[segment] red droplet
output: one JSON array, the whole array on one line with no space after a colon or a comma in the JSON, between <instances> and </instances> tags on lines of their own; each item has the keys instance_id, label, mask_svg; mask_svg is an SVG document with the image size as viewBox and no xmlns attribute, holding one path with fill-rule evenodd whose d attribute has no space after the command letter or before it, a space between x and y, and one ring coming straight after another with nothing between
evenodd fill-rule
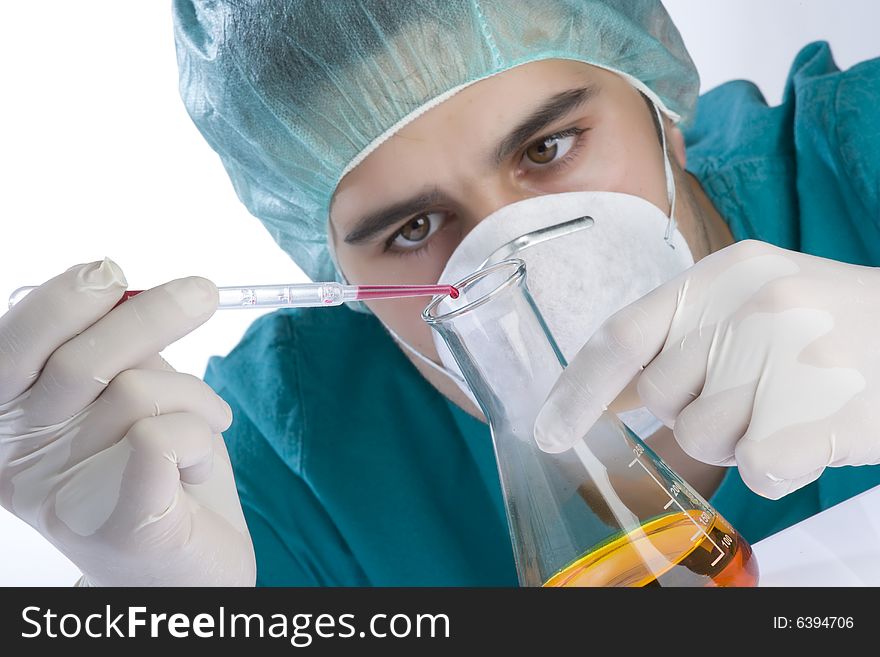
<instances>
[{"instance_id":1,"label":"red droplet","mask_svg":"<svg viewBox=\"0 0 880 657\"><path fill-rule=\"evenodd\" d=\"M452 299L456 299L458 298L460 294L458 290L458 289L453 286L449 286L449 295Z\"/></svg>"}]
</instances>

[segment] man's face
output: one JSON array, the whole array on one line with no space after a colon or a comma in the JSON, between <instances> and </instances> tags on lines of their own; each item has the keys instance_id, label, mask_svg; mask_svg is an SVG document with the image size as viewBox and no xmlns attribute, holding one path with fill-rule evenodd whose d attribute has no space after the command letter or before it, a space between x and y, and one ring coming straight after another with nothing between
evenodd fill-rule
<instances>
[{"instance_id":1,"label":"man's face","mask_svg":"<svg viewBox=\"0 0 880 657\"><path fill-rule=\"evenodd\" d=\"M586 64L565 60L548 60L521 66L474 84L417 118L380 146L341 180L331 206L330 231L340 267L349 281L360 284L434 284L458 244L484 218L505 205L539 195L575 191L616 191L641 197L669 213L662 153L653 117L641 94L618 75ZM380 320L427 357L438 360L429 327L419 318L428 298L370 301L369 306ZM417 363L421 372L445 394L464 407L469 406L454 386L431 370ZM677 211L679 226L692 248L688 218Z\"/></svg>"}]
</instances>

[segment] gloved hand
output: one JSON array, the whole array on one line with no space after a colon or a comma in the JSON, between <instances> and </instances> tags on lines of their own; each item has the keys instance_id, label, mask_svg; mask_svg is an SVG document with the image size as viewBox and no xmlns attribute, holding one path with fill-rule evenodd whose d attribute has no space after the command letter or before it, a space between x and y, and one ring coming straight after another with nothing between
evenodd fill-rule
<instances>
[{"instance_id":1,"label":"gloved hand","mask_svg":"<svg viewBox=\"0 0 880 657\"><path fill-rule=\"evenodd\" d=\"M555 385L536 421L535 437L545 451L562 451L585 434L601 413L634 380L639 397L646 407L673 430L676 439L687 454L708 464L737 465L744 482L758 494L775 500L817 479L827 466L874 464L880 462L880 280L880 269L852 265L785 250L757 241L743 241L720 250L609 318L578 353Z\"/></svg>"},{"instance_id":2,"label":"gloved hand","mask_svg":"<svg viewBox=\"0 0 880 657\"><path fill-rule=\"evenodd\" d=\"M199 378L174 371L157 353L207 320L216 309L219 294L210 280L194 277L175 280L142 293L114 308L127 284L119 266L108 260L73 267L31 292L0 318L0 503L36 529L83 571L87 584L137 586L254 585L255 557L239 502L221 432L231 424L231 408Z\"/></svg>"}]
</instances>

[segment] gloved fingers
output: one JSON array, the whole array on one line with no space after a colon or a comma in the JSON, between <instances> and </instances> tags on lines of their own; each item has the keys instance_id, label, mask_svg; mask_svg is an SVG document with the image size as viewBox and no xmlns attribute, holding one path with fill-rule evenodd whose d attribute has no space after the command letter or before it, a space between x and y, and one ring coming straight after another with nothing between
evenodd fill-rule
<instances>
[{"instance_id":1,"label":"gloved fingers","mask_svg":"<svg viewBox=\"0 0 880 657\"><path fill-rule=\"evenodd\" d=\"M826 431L825 422L784 428L776 433L756 440L747 432L737 444L735 451L736 463L744 483L757 494L770 499L778 499L816 480L835 459L835 451L844 447L836 445L838 439Z\"/></svg>"},{"instance_id":2,"label":"gloved fingers","mask_svg":"<svg viewBox=\"0 0 880 657\"><path fill-rule=\"evenodd\" d=\"M175 368L166 361L159 353L155 353L136 365L133 369L146 370L162 370L174 372Z\"/></svg>"},{"instance_id":3,"label":"gloved fingers","mask_svg":"<svg viewBox=\"0 0 880 657\"><path fill-rule=\"evenodd\" d=\"M791 479L781 479L778 481L759 476L752 477L749 473L743 477L741 469L740 472L741 476L746 485L756 493L768 499L777 500L815 481L821 476L825 469L825 466Z\"/></svg>"},{"instance_id":4,"label":"gloved fingers","mask_svg":"<svg viewBox=\"0 0 880 657\"><path fill-rule=\"evenodd\" d=\"M675 420L674 427L674 436L684 452L693 458L709 464L727 466L735 464L734 455L737 443L748 429L755 400L756 382L750 382L708 395L701 395L682 410Z\"/></svg>"},{"instance_id":5,"label":"gloved fingers","mask_svg":"<svg viewBox=\"0 0 880 657\"><path fill-rule=\"evenodd\" d=\"M65 343L52 354L23 405L26 415L34 426L51 425L69 418L93 401L117 374L152 356L205 322L217 308L218 290L211 281L197 276L172 281L143 292L115 308L79 335Z\"/></svg>"},{"instance_id":6,"label":"gloved fingers","mask_svg":"<svg viewBox=\"0 0 880 657\"><path fill-rule=\"evenodd\" d=\"M200 417L191 413L174 413L141 419L132 426L123 440L131 449L121 489L133 518L139 520L140 526L152 524L173 513L185 511L179 507L184 501L180 482L199 483L210 475L210 465L213 459L213 434L209 425Z\"/></svg>"},{"instance_id":7,"label":"gloved fingers","mask_svg":"<svg viewBox=\"0 0 880 657\"><path fill-rule=\"evenodd\" d=\"M149 370L129 369L118 374L90 408L77 433L72 439L70 462L75 463L86 459L120 440L140 419L175 413L192 413L201 418L215 434L224 431L231 425L232 413L229 405L199 378L185 373L163 370Z\"/></svg>"},{"instance_id":8,"label":"gloved fingers","mask_svg":"<svg viewBox=\"0 0 880 657\"><path fill-rule=\"evenodd\" d=\"M216 454L215 449L210 449L201 460L187 466L179 465L180 478L181 484L187 484L196 486L204 484L211 478L214 471L214 461ZM216 434L210 438L213 445L214 439L220 434Z\"/></svg>"},{"instance_id":9,"label":"gloved fingers","mask_svg":"<svg viewBox=\"0 0 880 657\"><path fill-rule=\"evenodd\" d=\"M29 503L35 503L37 518L32 517L44 534L69 545L87 540L93 550L106 543L133 549L149 546L150 540L135 546L130 539L136 530L146 525L155 525L165 518L165 532L158 537L167 541L168 523L175 527L189 511L188 501L181 488L181 481L201 482L210 476L213 448L211 429L200 416L190 413L175 413L146 418L136 422L122 439L57 474L45 472L31 482L32 488L25 492Z\"/></svg>"},{"instance_id":10,"label":"gloved fingers","mask_svg":"<svg viewBox=\"0 0 880 657\"><path fill-rule=\"evenodd\" d=\"M709 329L691 331L673 344L668 343L660 353L647 365L637 380L638 395L645 407L667 426L673 427L679 414L687 406L699 397L705 383L709 354L713 341L714 331Z\"/></svg>"},{"instance_id":11,"label":"gloved fingers","mask_svg":"<svg viewBox=\"0 0 880 657\"><path fill-rule=\"evenodd\" d=\"M0 317L0 404L6 403L19 395L34 383L52 353L70 339L84 331L106 314L120 298L127 284L121 269L110 259L106 258L102 261L77 265L54 277L30 292Z\"/></svg>"},{"instance_id":12,"label":"gloved fingers","mask_svg":"<svg viewBox=\"0 0 880 657\"><path fill-rule=\"evenodd\" d=\"M214 390L198 377L186 373L162 370L133 370L124 371L117 375L102 394L90 415L101 416L104 426L113 426L113 422L121 422L125 428L116 435L123 435L133 423L141 418L171 413L185 412L198 414L210 426L214 433L225 431L231 423L232 417L231 408Z\"/></svg>"},{"instance_id":13,"label":"gloved fingers","mask_svg":"<svg viewBox=\"0 0 880 657\"><path fill-rule=\"evenodd\" d=\"M673 282L658 288L610 317L581 349L556 382L538 416L535 427L535 439L542 450L553 453L564 451L589 430L602 413L663 346L676 305L677 283Z\"/></svg>"},{"instance_id":14,"label":"gloved fingers","mask_svg":"<svg viewBox=\"0 0 880 657\"><path fill-rule=\"evenodd\" d=\"M198 485L194 486L184 486L189 497L196 501L203 507L211 510L226 521L231 526L241 533L247 536L247 529L237 492L233 470L222 435L216 433L213 438L214 453L210 477Z\"/></svg>"}]
</instances>

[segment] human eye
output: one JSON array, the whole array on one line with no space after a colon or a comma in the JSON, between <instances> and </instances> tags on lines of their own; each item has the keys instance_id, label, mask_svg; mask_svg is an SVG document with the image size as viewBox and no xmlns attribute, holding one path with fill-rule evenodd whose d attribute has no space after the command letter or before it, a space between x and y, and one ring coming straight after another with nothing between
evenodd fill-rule
<instances>
[{"instance_id":1,"label":"human eye","mask_svg":"<svg viewBox=\"0 0 880 657\"><path fill-rule=\"evenodd\" d=\"M552 170L569 162L574 158L579 150L580 137L587 129L573 127L540 139L530 144L524 151L520 161L521 168L526 171Z\"/></svg>"},{"instance_id":2,"label":"human eye","mask_svg":"<svg viewBox=\"0 0 880 657\"><path fill-rule=\"evenodd\" d=\"M388 238L385 250L393 250L401 252L413 252L425 247L430 237L440 229L446 220L443 212L430 212L418 215L410 219Z\"/></svg>"}]
</instances>

